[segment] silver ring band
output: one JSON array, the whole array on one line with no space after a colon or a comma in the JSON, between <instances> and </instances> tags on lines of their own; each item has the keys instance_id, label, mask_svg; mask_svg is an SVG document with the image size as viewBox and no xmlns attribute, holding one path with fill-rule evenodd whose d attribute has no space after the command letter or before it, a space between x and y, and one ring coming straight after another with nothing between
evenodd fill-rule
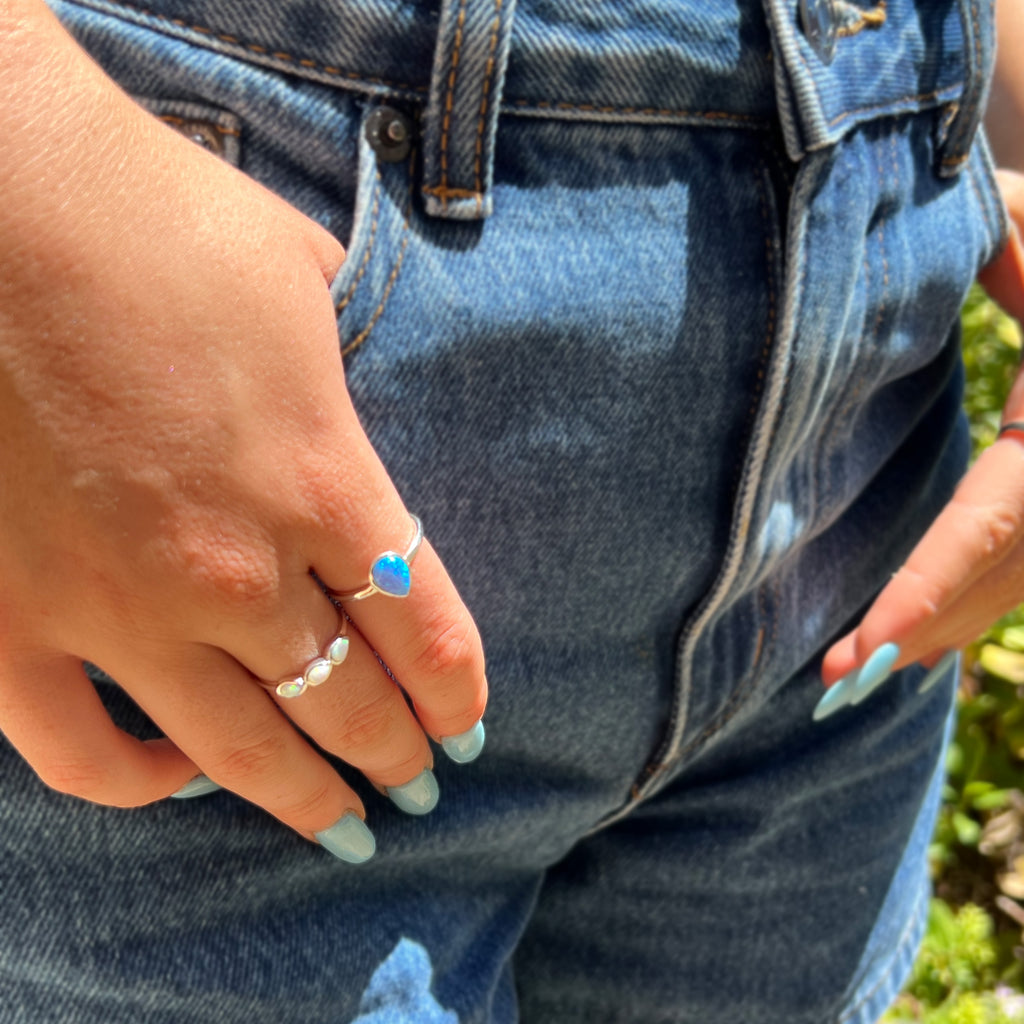
<instances>
[{"instance_id":1,"label":"silver ring band","mask_svg":"<svg viewBox=\"0 0 1024 1024\"><path fill-rule=\"evenodd\" d=\"M326 646L323 653L308 663L299 674L282 679L275 683L262 684L282 698L295 698L306 692L309 688L321 685L329 679L334 669L345 661L349 647L349 638L347 634L347 621L343 614L341 630Z\"/></svg>"},{"instance_id":2,"label":"silver ring band","mask_svg":"<svg viewBox=\"0 0 1024 1024\"><path fill-rule=\"evenodd\" d=\"M411 589L411 575L410 566L423 541L423 528L420 520L416 515L409 513L414 526L414 535L404 554L393 551L386 551L376 558L372 564L368 576L368 584L357 589L348 591L339 591L327 588L329 594L341 601L353 601L362 600L378 593L393 597L406 597Z\"/></svg>"}]
</instances>

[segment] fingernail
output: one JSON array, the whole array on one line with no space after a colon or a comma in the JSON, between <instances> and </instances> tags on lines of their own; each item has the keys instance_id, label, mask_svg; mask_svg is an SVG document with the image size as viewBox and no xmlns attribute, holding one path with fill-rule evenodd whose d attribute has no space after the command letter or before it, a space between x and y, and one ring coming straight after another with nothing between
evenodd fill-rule
<instances>
[{"instance_id":1,"label":"fingernail","mask_svg":"<svg viewBox=\"0 0 1024 1024\"><path fill-rule=\"evenodd\" d=\"M438 784L432 771L426 769L413 780L399 786L387 787L388 796L400 810L412 815L422 815L430 812L436 806L439 796Z\"/></svg>"},{"instance_id":2,"label":"fingernail","mask_svg":"<svg viewBox=\"0 0 1024 1024\"><path fill-rule=\"evenodd\" d=\"M958 652L954 650L946 653L927 674L922 681L918 689L919 694L925 693L941 680L957 662Z\"/></svg>"},{"instance_id":3,"label":"fingernail","mask_svg":"<svg viewBox=\"0 0 1024 1024\"><path fill-rule=\"evenodd\" d=\"M442 738L441 744L447 756L456 763L463 764L472 762L481 754L485 741L485 728L481 719L469 730L459 735Z\"/></svg>"},{"instance_id":4,"label":"fingernail","mask_svg":"<svg viewBox=\"0 0 1024 1024\"><path fill-rule=\"evenodd\" d=\"M329 828L313 834L321 846L340 860L355 864L362 863L370 859L375 851L375 841L373 835L359 816L353 812L349 812Z\"/></svg>"},{"instance_id":5,"label":"fingernail","mask_svg":"<svg viewBox=\"0 0 1024 1024\"><path fill-rule=\"evenodd\" d=\"M844 677L828 689L815 707L812 717L813 721L821 721L849 704L853 691L853 687L856 677L856 670Z\"/></svg>"},{"instance_id":6,"label":"fingernail","mask_svg":"<svg viewBox=\"0 0 1024 1024\"><path fill-rule=\"evenodd\" d=\"M890 642L880 646L869 657L858 673L850 701L851 705L858 705L889 678L892 672L892 668L900 653L899 645Z\"/></svg>"},{"instance_id":7,"label":"fingernail","mask_svg":"<svg viewBox=\"0 0 1024 1024\"><path fill-rule=\"evenodd\" d=\"M170 796L175 799L188 799L203 796L218 791L221 787L204 775L199 775L188 782L180 789Z\"/></svg>"}]
</instances>

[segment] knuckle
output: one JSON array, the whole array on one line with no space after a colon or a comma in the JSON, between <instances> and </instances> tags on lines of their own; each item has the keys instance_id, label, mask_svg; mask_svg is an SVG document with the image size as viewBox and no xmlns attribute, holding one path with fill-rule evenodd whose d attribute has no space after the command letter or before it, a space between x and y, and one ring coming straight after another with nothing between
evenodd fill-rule
<instances>
[{"instance_id":1,"label":"knuckle","mask_svg":"<svg viewBox=\"0 0 1024 1024\"><path fill-rule=\"evenodd\" d=\"M1002 503L990 507L980 519L979 528L982 532L983 550L986 560L997 561L1015 544L1021 527L1020 511L1007 504Z\"/></svg>"},{"instance_id":2,"label":"knuckle","mask_svg":"<svg viewBox=\"0 0 1024 1024\"><path fill-rule=\"evenodd\" d=\"M313 830L325 827L324 823L331 824L337 815L332 816L331 809L338 803L334 787L325 782L301 796L271 809L276 816L295 827Z\"/></svg>"},{"instance_id":3,"label":"knuckle","mask_svg":"<svg viewBox=\"0 0 1024 1024\"><path fill-rule=\"evenodd\" d=\"M116 776L107 765L93 759L79 758L57 758L35 766L36 771L42 781L51 789L95 803L118 805Z\"/></svg>"},{"instance_id":4,"label":"knuckle","mask_svg":"<svg viewBox=\"0 0 1024 1024\"><path fill-rule=\"evenodd\" d=\"M402 708L395 694L385 693L366 703L360 705L347 714L337 739L339 749L350 753L362 750L376 749L386 744L395 727Z\"/></svg>"},{"instance_id":5,"label":"knuckle","mask_svg":"<svg viewBox=\"0 0 1024 1024\"><path fill-rule=\"evenodd\" d=\"M484 662L482 644L476 626L468 616L460 616L429 631L430 638L412 661L412 672L419 677L430 678L470 677L483 678Z\"/></svg>"},{"instance_id":6,"label":"knuckle","mask_svg":"<svg viewBox=\"0 0 1024 1024\"><path fill-rule=\"evenodd\" d=\"M908 566L903 566L898 570L895 579L906 592L902 599L914 620L930 618L936 614L944 603L946 591L944 583Z\"/></svg>"},{"instance_id":7,"label":"knuckle","mask_svg":"<svg viewBox=\"0 0 1024 1024\"><path fill-rule=\"evenodd\" d=\"M207 774L217 782L222 778L229 780L235 785L243 785L260 780L276 772L286 756L288 743L287 737L276 732L247 738L229 750L214 756Z\"/></svg>"},{"instance_id":8,"label":"knuckle","mask_svg":"<svg viewBox=\"0 0 1024 1024\"><path fill-rule=\"evenodd\" d=\"M271 553L252 544L220 538L193 542L178 553L185 575L191 588L203 603L226 604L243 609L246 614L272 613L274 599L280 590L280 570Z\"/></svg>"},{"instance_id":9,"label":"knuckle","mask_svg":"<svg viewBox=\"0 0 1024 1024\"><path fill-rule=\"evenodd\" d=\"M966 536L971 539L975 554L982 567L998 562L1017 541L1020 535L1022 523L1021 510L1008 501L995 501L986 505L977 505L959 501L954 497L953 504L957 509Z\"/></svg>"}]
</instances>

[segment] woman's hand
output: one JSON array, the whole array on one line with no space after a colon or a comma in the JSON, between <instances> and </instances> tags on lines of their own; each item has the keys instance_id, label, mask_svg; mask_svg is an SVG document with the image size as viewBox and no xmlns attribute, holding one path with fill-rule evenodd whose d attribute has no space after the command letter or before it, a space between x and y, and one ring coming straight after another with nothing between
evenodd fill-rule
<instances>
[{"instance_id":1,"label":"woman's hand","mask_svg":"<svg viewBox=\"0 0 1024 1024\"><path fill-rule=\"evenodd\" d=\"M941 514L870 608L858 628L834 645L824 658L823 677L828 686L859 668L885 644L897 644L900 650L892 669L917 661L931 666L946 652L967 645L996 620L1024 600L1024 429L1006 432L978 458ZM1018 232L1024 230L1024 176L1013 172L999 172L1000 187L1015 226L1009 245L1000 257L985 269L980 279L994 299L1016 318L1024 319L1024 253ZM1020 374L1004 407L1003 424L1024 421L1024 376Z\"/></svg>"},{"instance_id":2,"label":"woman's hand","mask_svg":"<svg viewBox=\"0 0 1024 1024\"><path fill-rule=\"evenodd\" d=\"M429 810L430 737L459 737L480 721L486 697L482 650L474 624L428 542L417 554L408 598L377 596L345 606L352 620L350 653L326 684L287 701L259 685L295 675L337 635L343 623L309 571L337 590L357 589L381 551L404 551L413 533L410 516L363 432L346 392L329 284L345 256L338 242L296 210L145 114L112 85L35 0L15 0L0 19L6 61L0 92L0 357L0 727L47 784L100 803L128 806L165 798L200 773L255 803L307 837L319 832L342 856L360 800L304 736L357 767L380 789L415 782L398 803ZM143 743L115 729L81 667L87 659L114 676L168 737ZM372 651L377 650L415 703L415 717Z\"/></svg>"}]
</instances>

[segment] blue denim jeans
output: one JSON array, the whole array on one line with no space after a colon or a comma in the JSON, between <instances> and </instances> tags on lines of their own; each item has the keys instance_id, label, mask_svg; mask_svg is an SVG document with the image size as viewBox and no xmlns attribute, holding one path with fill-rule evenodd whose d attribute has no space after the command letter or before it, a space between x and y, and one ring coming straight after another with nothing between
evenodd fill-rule
<instances>
[{"instance_id":1,"label":"blue denim jeans","mask_svg":"<svg viewBox=\"0 0 1024 1024\"><path fill-rule=\"evenodd\" d=\"M999 249L1006 229L978 122L991 56L991 11L971 0L890 4L888 9L811 2L836 31L829 55L788 0L504 0L52 0L55 11L102 65L157 116L204 141L339 236L349 256L333 287L348 386L370 437L411 509L419 513L483 632L491 691L486 752L469 767L438 761L441 804L426 818L405 817L343 763L338 768L364 798L379 851L366 865L344 865L227 792L123 812L48 792L10 748L0 744L0 1000L6 1020L36 1024L606 1024L873 1024L901 986L923 929L928 893L925 853L938 803L954 681L918 696L919 668L905 670L867 702L813 725L822 651L853 622L949 497L966 461L956 313L976 269ZM365 120L384 103L406 113L415 138L407 159L383 162L364 137ZM144 736L154 729L109 680L99 688L118 722Z\"/></svg>"}]
</instances>

